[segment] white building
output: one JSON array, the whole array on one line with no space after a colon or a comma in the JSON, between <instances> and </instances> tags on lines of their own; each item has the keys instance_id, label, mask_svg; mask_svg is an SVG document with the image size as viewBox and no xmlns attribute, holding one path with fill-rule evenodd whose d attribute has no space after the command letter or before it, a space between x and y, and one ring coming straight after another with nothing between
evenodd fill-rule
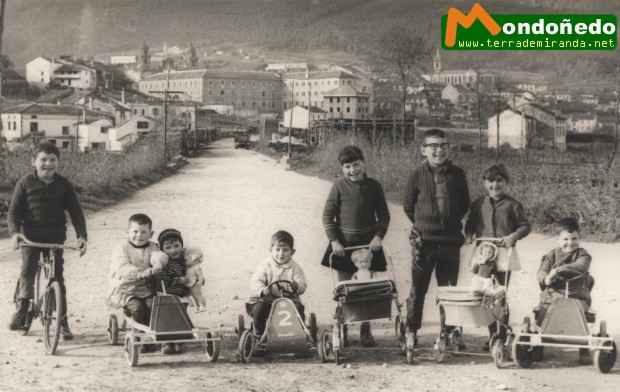
<instances>
[{"instance_id":1,"label":"white building","mask_svg":"<svg viewBox=\"0 0 620 392\"><path fill-rule=\"evenodd\" d=\"M309 111L307 106L297 106L292 109L286 110L280 125L287 128L289 127L299 129L308 129L308 125L315 120L322 120L328 118L328 113L320 108L312 107L311 106Z\"/></svg>"},{"instance_id":2,"label":"white building","mask_svg":"<svg viewBox=\"0 0 620 392\"><path fill-rule=\"evenodd\" d=\"M514 109L507 109L500 113L499 120L499 146L508 145L513 148L523 148L527 145L528 135L534 130L533 117L526 115L519 111ZM498 131L497 116L495 115L488 118L488 148L497 148L498 144Z\"/></svg>"},{"instance_id":3,"label":"white building","mask_svg":"<svg viewBox=\"0 0 620 392\"><path fill-rule=\"evenodd\" d=\"M132 64L137 63L137 56L135 55L121 55L117 56L111 56L110 61L111 64Z\"/></svg>"},{"instance_id":4,"label":"white building","mask_svg":"<svg viewBox=\"0 0 620 392\"><path fill-rule=\"evenodd\" d=\"M42 85L48 85L54 76L54 71L62 66L62 64L55 61L56 60L43 57L38 57L26 64L26 79L28 83Z\"/></svg>"},{"instance_id":5,"label":"white building","mask_svg":"<svg viewBox=\"0 0 620 392\"><path fill-rule=\"evenodd\" d=\"M110 143L109 140L109 128L113 126L113 122L109 119L98 119L93 121L89 121L78 126L78 149L83 152L87 150L109 150Z\"/></svg>"},{"instance_id":6,"label":"white building","mask_svg":"<svg viewBox=\"0 0 620 392\"><path fill-rule=\"evenodd\" d=\"M156 129L156 124L153 118L141 115L136 115L124 122L113 127L110 127L108 131L109 137L109 150L114 151L122 151L125 146L133 143L145 134L152 132Z\"/></svg>"}]
</instances>

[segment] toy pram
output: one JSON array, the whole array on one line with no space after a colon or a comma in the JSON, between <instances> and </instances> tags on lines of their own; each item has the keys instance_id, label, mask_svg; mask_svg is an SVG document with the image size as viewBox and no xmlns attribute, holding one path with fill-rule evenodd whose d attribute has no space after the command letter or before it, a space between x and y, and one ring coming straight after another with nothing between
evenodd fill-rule
<instances>
[{"instance_id":1,"label":"toy pram","mask_svg":"<svg viewBox=\"0 0 620 392\"><path fill-rule=\"evenodd\" d=\"M334 319L331 333L326 330L319 336L318 349L319 355L322 362L327 362L332 351L336 364L340 364L341 354L344 348L344 325L380 319L392 319L392 301L398 313L395 322L396 335L402 351L407 351L408 363L412 363L413 348L409 351L405 344L405 335L406 325L401 314L401 305L398 301L394 270L390 257L386 257L392 273L392 279L351 280L336 282L332 272L332 279L334 287L334 297L335 305ZM368 248L367 246L346 247L345 250ZM330 256L330 271L332 267L333 252ZM384 247L384 252L388 252Z\"/></svg>"},{"instance_id":2,"label":"toy pram","mask_svg":"<svg viewBox=\"0 0 620 392\"><path fill-rule=\"evenodd\" d=\"M504 324L503 320L506 309L505 287L499 285L492 290L483 292L467 286L445 286L438 288L437 301L440 312L440 334L434 345L434 354L436 362L442 362L446 351L461 352L459 348L462 344L462 327L485 327L494 322L498 323L501 327L506 328L506 339L512 332L509 326ZM491 346L494 350L499 348L501 357L495 359L503 361L505 351L502 338L497 334L493 334ZM488 355L476 353L462 352L471 355Z\"/></svg>"},{"instance_id":3,"label":"toy pram","mask_svg":"<svg viewBox=\"0 0 620 392\"><path fill-rule=\"evenodd\" d=\"M187 313L186 306L178 296L166 294L164 286L164 294L153 297L151 310L151 314L149 326L138 323L130 317L124 317L123 326L128 325L131 329L126 333L124 350L127 362L132 367L137 365L140 346L149 344L180 343L196 343L204 345L207 358L210 362L215 362L219 358L221 338L219 332L194 327L192 322ZM119 325L116 314L110 315L108 334L110 343L115 344L118 340Z\"/></svg>"}]
</instances>

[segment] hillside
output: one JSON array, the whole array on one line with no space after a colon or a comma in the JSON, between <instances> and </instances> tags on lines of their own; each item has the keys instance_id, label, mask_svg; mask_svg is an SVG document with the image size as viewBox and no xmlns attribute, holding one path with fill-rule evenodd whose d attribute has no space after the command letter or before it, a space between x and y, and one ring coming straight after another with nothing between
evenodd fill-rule
<instances>
[{"instance_id":1,"label":"hillside","mask_svg":"<svg viewBox=\"0 0 620 392\"><path fill-rule=\"evenodd\" d=\"M429 41L439 43L439 19L452 5L466 12L471 7L472 1L456 0L348 0L331 1L323 0L138 0L130 2L123 0L21 0L7 2L4 50L20 70L25 63L39 55L52 56L66 54L78 57L85 57L114 52L136 52L144 40L153 48L160 48L164 41L171 45L187 46L191 40L198 49L230 48L241 43L247 47L272 52L303 52L307 50L335 50L348 52L360 57L368 56L371 61L381 33L396 25L417 27L427 32ZM544 71L553 64L553 70L562 78L570 77L576 80L592 79L592 63L618 53L568 52L537 52L535 57L529 52L481 52L452 52L445 55L447 66L460 66L478 62L489 68L520 69L531 71ZM489 13L532 13L583 12L620 13L620 8L615 0L592 0L586 5L576 0L517 0L508 5L504 0L490 0L483 3Z\"/></svg>"}]
</instances>

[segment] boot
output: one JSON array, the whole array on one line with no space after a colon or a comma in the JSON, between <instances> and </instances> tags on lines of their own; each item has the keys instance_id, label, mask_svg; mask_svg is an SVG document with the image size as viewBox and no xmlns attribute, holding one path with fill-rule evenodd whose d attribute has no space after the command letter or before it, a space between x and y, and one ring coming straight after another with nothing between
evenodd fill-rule
<instances>
[{"instance_id":1,"label":"boot","mask_svg":"<svg viewBox=\"0 0 620 392\"><path fill-rule=\"evenodd\" d=\"M361 324L360 331L360 339L362 346L367 347L371 347L375 346L375 341L373 336L371 332L370 323L365 322Z\"/></svg>"},{"instance_id":2,"label":"boot","mask_svg":"<svg viewBox=\"0 0 620 392\"><path fill-rule=\"evenodd\" d=\"M68 325L68 320L66 316L64 316L61 322L61 327L60 331L63 339L64 341L68 341L73 340L73 335Z\"/></svg>"},{"instance_id":3,"label":"boot","mask_svg":"<svg viewBox=\"0 0 620 392\"><path fill-rule=\"evenodd\" d=\"M9 325L9 329L13 331L19 330L22 327L24 319L28 313L28 309L30 305L30 299L18 299L17 307L17 311L12 315Z\"/></svg>"},{"instance_id":4,"label":"boot","mask_svg":"<svg viewBox=\"0 0 620 392\"><path fill-rule=\"evenodd\" d=\"M161 353L165 355L175 354L174 344L170 343L167 343L162 345Z\"/></svg>"},{"instance_id":5,"label":"boot","mask_svg":"<svg viewBox=\"0 0 620 392\"><path fill-rule=\"evenodd\" d=\"M592 364L592 358L590 353L588 349L586 348L580 348L579 351L579 364L584 365L588 365Z\"/></svg>"}]
</instances>

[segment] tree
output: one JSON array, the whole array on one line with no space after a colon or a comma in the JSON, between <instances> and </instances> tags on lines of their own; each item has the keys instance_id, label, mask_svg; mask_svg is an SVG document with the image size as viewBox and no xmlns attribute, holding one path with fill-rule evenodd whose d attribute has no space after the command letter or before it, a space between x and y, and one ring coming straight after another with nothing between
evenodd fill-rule
<instances>
[{"instance_id":1,"label":"tree","mask_svg":"<svg viewBox=\"0 0 620 392\"><path fill-rule=\"evenodd\" d=\"M614 137L613 148L607 164L607 170L610 170L613 164L618 148L619 136L620 98L620 60L615 58L601 63L601 74L604 75L604 81L605 85L610 87L614 90L614 94L616 98L613 109L615 115L614 128Z\"/></svg>"},{"instance_id":2,"label":"tree","mask_svg":"<svg viewBox=\"0 0 620 392\"><path fill-rule=\"evenodd\" d=\"M421 71L421 64L430 60L432 50L426 38L425 34L421 34L411 29L407 29L401 26L397 26L388 30L380 37L380 41L378 45L379 51L378 55L384 64L386 73L390 76L396 76L401 85L402 91L402 117L404 123L405 117L408 88L412 86L414 81L419 80Z\"/></svg>"},{"instance_id":3,"label":"tree","mask_svg":"<svg viewBox=\"0 0 620 392\"><path fill-rule=\"evenodd\" d=\"M4 24L5 10L6 0L0 0L0 57L2 52L2 40L4 28ZM2 82L3 70L5 66L12 65L5 56L2 56L2 61L0 61L0 114L2 111ZM2 134L2 121L0 121L0 137ZM5 65L5 59L7 62ZM1 138L0 143L2 143Z\"/></svg>"}]
</instances>

